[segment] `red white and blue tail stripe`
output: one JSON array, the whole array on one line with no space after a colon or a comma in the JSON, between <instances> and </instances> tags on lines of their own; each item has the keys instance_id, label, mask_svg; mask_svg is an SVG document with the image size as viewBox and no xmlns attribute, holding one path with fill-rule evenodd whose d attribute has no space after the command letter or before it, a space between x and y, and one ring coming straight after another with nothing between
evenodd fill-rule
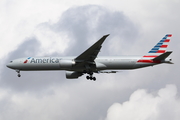
<instances>
[{"instance_id":1,"label":"red white and blue tail stripe","mask_svg":"<svg viewBox=\"0 0 180 120\"><path fill-rule=\"evenodd\" d=\"M145 55L137 62L149 62L147 61L151 62L148 60L151 60L166 52L166 50L170 41L170 37L172 37L172 34L166 34L168 35L164 35L166 36L164 37L150 50L147 55Z\"/></svg>"},{"instance_id":2,"label":"red white and blue tail stripe","mask_svg":"<svg viewBox=\"0 0 180 120\"><path fill-rule=\"evenodd\" d=\"M144 57L149 57L153 58L158 56L163 53L165 53L167 48L170 41L170 37L172 37L172 34L166 34L168 35L164 35L166 36L164 37L150 50L147 55L143 56Z\"/></svg>"}]
</instances>

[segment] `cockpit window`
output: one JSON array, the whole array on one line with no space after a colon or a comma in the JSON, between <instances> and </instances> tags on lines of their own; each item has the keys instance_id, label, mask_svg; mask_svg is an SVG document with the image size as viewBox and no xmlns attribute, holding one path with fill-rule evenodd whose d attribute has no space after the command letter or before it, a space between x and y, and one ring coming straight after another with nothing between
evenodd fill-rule
<instances>
[{"instance_id":1,"label":"cockpit window","mask_svg":"<svg viewBox=\"0 0 180 120\"><path fill-rule=\"evenodd\" d=\"M13 61L10 61L11 64Z\"/></svg>"}]
</instances>

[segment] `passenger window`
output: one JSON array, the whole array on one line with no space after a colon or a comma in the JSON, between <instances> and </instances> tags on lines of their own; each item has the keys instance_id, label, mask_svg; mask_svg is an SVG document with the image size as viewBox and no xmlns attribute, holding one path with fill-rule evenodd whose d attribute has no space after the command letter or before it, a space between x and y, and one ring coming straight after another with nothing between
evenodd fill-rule
<instances>
[{"instance_id":1,"label":"passenger window","mask_svg":"<svg viewBox=\"0 0 180 120\"><path fill-rule=\"evenodd\" d=\"M11 64L13 61L10 61Z\"/></svg>"}]
</instances>

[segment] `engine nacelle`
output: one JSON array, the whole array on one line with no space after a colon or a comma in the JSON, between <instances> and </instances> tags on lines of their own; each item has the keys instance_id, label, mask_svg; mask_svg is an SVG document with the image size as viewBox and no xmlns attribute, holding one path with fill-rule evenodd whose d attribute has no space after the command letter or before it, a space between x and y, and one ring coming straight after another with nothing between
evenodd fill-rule
<instances>
[{"instance_id":1,"label":"engine nacelle","mask_svg":"<svg viewBox=\"0 0 180 120\"><path fill-rule=\"evenodd\" d=\"M71 68L74 64L75 66L75 61L71 60L62 60L64 59L60 60L60 67L63 68Z\"/></svg>"},{"instance_id":2,"label":"engine nacelle","mask_svg":"<svg viewBox=\"0 0 180 120\"><path fill-rule=\"evenodd\" d=\"M75 71L73 72L69 71L66 71L66 78L69 79L75 79L82 75L83 74Z\"/></svg>"}]
</instances>

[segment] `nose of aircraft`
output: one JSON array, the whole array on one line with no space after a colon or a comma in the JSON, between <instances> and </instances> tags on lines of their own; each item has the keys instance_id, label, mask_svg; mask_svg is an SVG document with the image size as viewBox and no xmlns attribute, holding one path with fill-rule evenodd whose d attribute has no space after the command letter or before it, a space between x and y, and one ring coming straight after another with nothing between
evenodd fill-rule
<instances>
[{"instance_id":1,"label":"nose of aircraft","mask_svg":"<svg viewBox=\"0 0 180 120\"><path fill-rule=\"evenodd\" d=\"M16 64L15 64L11 62L5 65L8 66L6 67L13 69L17 68L16 67Z\"/></svg>"},{"instance_id":2,"label":"nose of aircraft","mask_svg":"<svg viewBox=\"0 0 180 120\"><path fill-rule=\"evenodd\" d=\"M13 67L12 66L11 63L8 63L6 66L9 68Z\"/></svg>"}]
</instances>

